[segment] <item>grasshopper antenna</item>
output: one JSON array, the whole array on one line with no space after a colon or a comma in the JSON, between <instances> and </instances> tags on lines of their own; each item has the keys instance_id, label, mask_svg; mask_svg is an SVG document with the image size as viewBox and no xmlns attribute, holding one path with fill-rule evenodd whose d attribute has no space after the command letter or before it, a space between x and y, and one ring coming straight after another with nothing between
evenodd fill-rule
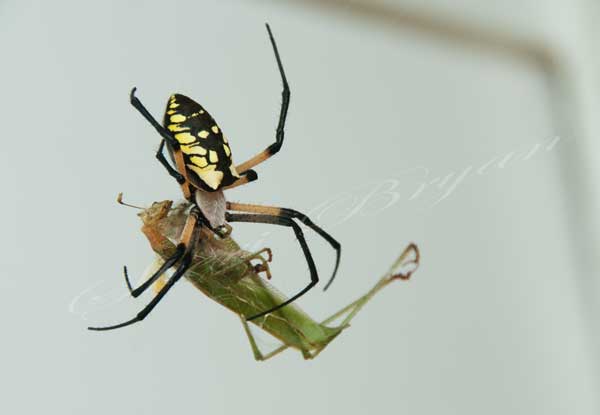
<instances>
[{"instance_id":1,"label":"grasshopper antenna","mask_svg":"<svg viewBox=\"0 0 600 415\"><path fill-rule=\"evenodd\" d=\"M129 207L141 210L144 210L145 208L129 204L123 201L123 194L124 193L120 192L117 197L117 200L116 200L118 204Z\"/></svg>"}]
</instances>

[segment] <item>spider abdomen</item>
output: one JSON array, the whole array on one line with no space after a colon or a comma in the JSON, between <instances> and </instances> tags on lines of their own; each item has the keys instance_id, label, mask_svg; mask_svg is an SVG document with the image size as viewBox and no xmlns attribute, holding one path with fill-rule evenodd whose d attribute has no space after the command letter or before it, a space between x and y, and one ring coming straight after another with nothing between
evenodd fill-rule
<instances>
[{"instance_id":1,"label":"spider abdomen","mask_svg":"<svg viewBox=\"0 0 600 415\"><path fill-rule=\"evenodd\" d=\"M188 178L193 185L199 188L210 192L218 190L233 183L240 177L236 170L232 159L231 150L225 137L213 117L199 104L190 98L180 94L173 94L168 101L163 122L164 126L177 142L183 155Z\"/></svg>"}]
</instances>

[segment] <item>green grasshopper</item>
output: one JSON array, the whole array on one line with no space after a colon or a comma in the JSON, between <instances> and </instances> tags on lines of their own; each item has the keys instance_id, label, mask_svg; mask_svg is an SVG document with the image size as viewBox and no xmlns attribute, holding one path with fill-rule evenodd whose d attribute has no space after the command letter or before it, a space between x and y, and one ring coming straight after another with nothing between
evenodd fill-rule
<instances>
[{"instance_id":1,"label":"green grasshopper","mask_svg":"<svg viewBox=\"0 0 600 415\"><path fill-rule=\"evenodd\" d=\"M287 298L258 274L265 272L270 279L269 263L271 259L271 252L267 247L255 253L246 252L229 236L220 238L206 229L194 254L193 264L184 275L192 284L210 298L239 315L256 360L266 360L289 348L298 349L306 360L314 358L347 327L352 319L373 296L394 280L407 280L418 267L420 258L419 251L415 244L408 245L386 274L365 294L320 323L311 318L294 303L250 322L283 342L281 346L266 354L261 352L246 320L249 317L283 302ZM143 223L142 230L157 255L156 268L160 267L166 258L172 256L176 248L172 240L177 240L186 220L189 204L185 203L174 206L172 201L154 202L150 208L143 210L138 214ZM335 326L328 325L344 316L343 320ZM164 284L164 280L159 280L155 284ZM258 260L260 264L253 264L252 260ZM262 254L268 255L266 260Z\"/></svg>"}]
</instances>

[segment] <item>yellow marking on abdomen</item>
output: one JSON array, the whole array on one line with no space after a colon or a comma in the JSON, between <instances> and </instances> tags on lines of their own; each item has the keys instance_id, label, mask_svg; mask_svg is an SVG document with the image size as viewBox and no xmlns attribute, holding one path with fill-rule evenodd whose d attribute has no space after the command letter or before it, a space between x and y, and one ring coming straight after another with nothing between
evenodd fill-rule
<instances>
[{"instance_id":1,"label":"yellow marking on abdomen","mask_svg":"<svg viewBox=\"0 0 600 415\"><path fill-rule=\"evenodd\" d=\"M194 168L196 166L190 166L190 169L197 173L201 180L205 183L211 188L216 190L222 182L224 175L223 171L208 170L208 168L203 170L202 169ZM209 165L214 166L215 165Z\"/></svg>"},{"instance_id":2,"label":"yellow marking on abdomen","mask_svg":"<svg viewBox=\"0 0 600 415\"><path fill-rule=\"evenodd\" d=\"M183 144L187 144L192 143L196 141L196 138L189 133L187 132L183 132L185 133L181 133L175 134L175 137L179 143Z\"/></svg>"},{"instance_id":3,"label":"yellow marking on abdomen","mask_svg":"<svg viewBox=\"0 0 600 415\"><path fill-rule=\"evenodd\" d=\"M178 124L171 124L166 127L170 130L168 131L175 132L188 131L191 130L187 127L182 127Z\"/></svg>"},{"instance_id":4,"label":"yellow marking on abdomen","mask_svg":"<svg viewBox=\"0 0 600 415\"><path fill-rule=\"evenodd\" d=\"M170 121L174 123L177 123L185 121L187 118L183 115L179 114L175 114L170 117Z\"/></svg>"},{"instance_id":5,"label":"yellow marking on abdomen","mask_svg":"<svg viewBox=\"0 0 600 415\"><path fill-rule=\"evenodd\" d=\"M187 167L198 174L201 172L211 171L216 169L216 165L212 164L209 164L204 167L200 167L193 164L187 164Z\"/></svg>"},{"instance_id":6,"label":"yellow marking on abdomen","mask_svg":"<svg viewBox=\"0 0 600 415\"><path fill-rule=\"evenodd\" d=\"M208 163L205 157L192 156L190 159L194 165L199 167L201 168L205 168L208 164Z\"/></svg>"},{"instance_id":7,"label":"yellow marking on abdomen","mask_svg":"<svg viewBox=\"0 0 600 415\"><path fill-rule=\"evenodd\" d=\"M225 152L228 158L229 157L231 156L231 152L229 147L228 145L224 145L223 147Z\"/></svg>"},{"instance_id":8,"label":"yellow marking on abdomen","mask_svg":"<svg viewBox=\"0 0 600 415\"><path fill-rule=\"evenodd\" d=\"M200 146L195 146L181 145L180 147L182 152L185 154L192 155L201 155L203 156L207 154L207 150L204 148Z\"/></svg>"}]
</instances>

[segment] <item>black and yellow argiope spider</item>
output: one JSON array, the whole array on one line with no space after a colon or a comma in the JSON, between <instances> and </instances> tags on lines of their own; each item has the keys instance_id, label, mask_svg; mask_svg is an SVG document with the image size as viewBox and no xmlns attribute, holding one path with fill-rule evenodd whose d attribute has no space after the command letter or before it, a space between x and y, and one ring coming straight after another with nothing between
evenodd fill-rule
<instances>
[{"instance_id":1,"label":"black and yellow argiope spider","mask_svg":"<svg viewBox=\"0 0 600 415\"><path fill-rule=\"evenodd\" d=\"M286 301L247 319L252 320L277 310L291 303L315 286L319 280L316 267L301 228L293 219L297 219L323 237L336 251L336 260L333 274L324 289L328 288L334 279L340 260L341 246L336 240L314 223L305 215L292 209L227 202L222 191L255 181L258 176L252 168L277 153L281 148L284 137L284 129L290 98L290 91L275 41L268 23L266 26L283 84L282 101L276 135L276 141L259 154L237 166L233 164L230 147L220 128L210 114L197 103L184 95L174 94L169 98L162 126L158 123L135 95L136 88L131 89L130 102L158 132L162 138L156 157L181 187L185 198L193 204L181 235L176 251L150 278L133 290L125 269L126 282L133 297L138 297L168 270L177 264L177 268L153 299L132 319L116 325L101 327L89 327L90 330L108 330L124 327L143 320L190 267L195 248L198 243L202 225L223 236L228 222L247 222L280 225L292 228L306 258L309 268L311 280L306 287ZM175 167L171 166L164 155L165 143ZM228 211L236 211L245 213L232 213Z\"/></svg>"}]
</instances>

